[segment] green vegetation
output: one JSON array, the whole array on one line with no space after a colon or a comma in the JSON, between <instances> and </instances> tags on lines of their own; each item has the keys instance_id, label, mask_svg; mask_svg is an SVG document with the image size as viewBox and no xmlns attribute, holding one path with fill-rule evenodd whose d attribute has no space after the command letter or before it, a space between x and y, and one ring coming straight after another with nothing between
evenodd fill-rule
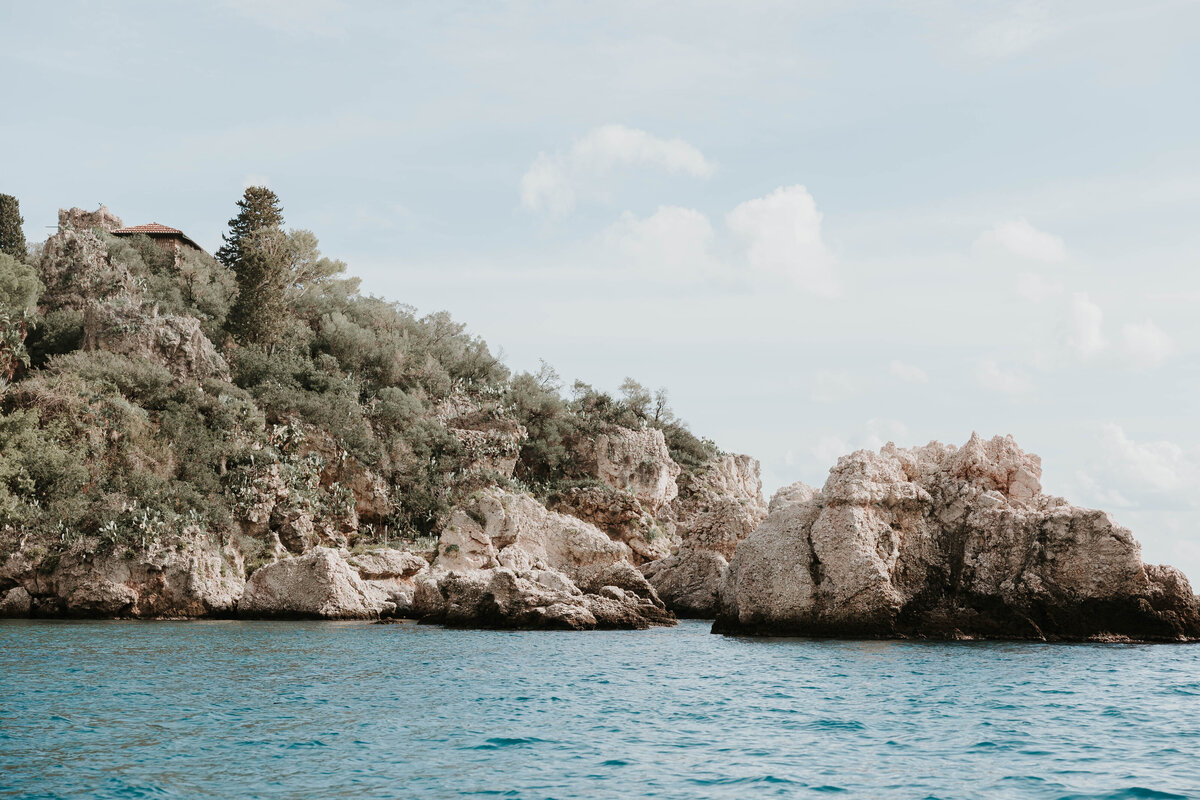
<instances>
[{"instance_id":1,"label":"green vegetation","mask_svg":"<svg viewBox=\"0 0 1200 800\"><path fill-rule=\"evenodd\" d=\"M23 261L27 256L27 245L22 226L23 220L19 208L19 203L16 197L6 194L0 194L0 252L18 260Z\"/></svg>"},{"instance_id":2,"label":"green vegetation","mask_svg":"<svg viewBox=\"0 0 1200 800\"><path fill-rule=\"evenodd\" d=\"M577 381L568 394L552 368L512 376L486 345L443 312L420 316L411 307L362 294L342 263L322 256L312 232L283 230L278 198L261 187L247 190L217 258L194 252L177 259L145 237L118 238L99 232L66 232L51 239L29 266L0 255L0 309L7 331L29 324L28 341L0 342L0 357L16 365L0 401L0 531L40 537L50 551L89 536L102 547L138 548L191 527L218 537L265 534L269 520L255 518L255 505L272 492L289 498L277 514L307 514L332 531L358 531L358 540L407 538L425 542L453 506L489 484L528 489L543 497L563 488L594 483L571 458L579 442L617 426L662 428L674 460L691 470L718 452L712 442L695 437L669 410L665 396L627 379L618 398ZM97 305L121 310L127 335L151 342L155 321L163 316L194 317L227 365L212 375L183 378L166 355L149 349L143 357L84 348L89 315ZM356 509L355 482L386 486L386 503ZM498 474L481 457L516 457L515 477Z\"/></svg>"},{"instance_id":3,"label":"green vegetation","mask_svg":"<svg viewBox=\"0 0 1200 800\"><path fill-rule=\"evenodd\" d=\"M0 252L0 389L7 385L19 368L29 366L30 360L25 344L28 323L35 317L38 299L43 288L33 269L6 253Z\"/></svg>"}]
</instances>

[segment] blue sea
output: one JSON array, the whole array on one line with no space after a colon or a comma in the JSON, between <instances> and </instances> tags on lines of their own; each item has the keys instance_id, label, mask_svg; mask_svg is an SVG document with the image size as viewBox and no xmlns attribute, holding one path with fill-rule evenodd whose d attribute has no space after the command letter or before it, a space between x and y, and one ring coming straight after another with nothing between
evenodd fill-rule
<instances>
[{"instance_id":1,"label":"blue sea","mask_svg":"<svg viewBox=\"0 0 1200 800\"><path fill-rule=\"evenodd\" d=\"M675 629L588 633L456 631L406 624L255 622L8 621L0 623L0 797L41 798L719 798L837 796L872 798L1200 798L1200 646L783 640L713 637L706 622L685 622Z\"/></svg>"}]
</instances>

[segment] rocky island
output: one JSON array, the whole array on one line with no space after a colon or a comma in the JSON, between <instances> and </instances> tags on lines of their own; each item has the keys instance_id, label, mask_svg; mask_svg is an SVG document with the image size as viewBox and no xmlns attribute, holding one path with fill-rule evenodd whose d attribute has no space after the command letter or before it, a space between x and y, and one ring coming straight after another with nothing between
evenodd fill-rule
<instances>
[{"instance_id":1,"label":"rocky island","mask_svg":"<svg viewBox=\"0 0 1200 800\"><path fill-rule=\"evenodd\" d=\"M513 375L476 339L442 313L419 318L407 307L360 294L340 263L321 256L311 232L283 230L277 197L252 187L215 259L179 231L157 224L128 228L106 209L61 211L59 231L23 255L0 255L5 333L0 352L0 616L169 618L412 619L449 626L582 629L669 626L679 617L717 618L714 631L731 634L973 638L1186 640L1200 637L1198 606L1184 575L1169 567L1144 565L1132 535L1103 512L1078 508L1040 492L1040 461L1006 438L849 454L838 461L820 492L797 483L764 502L758 461L695 436L671 412L664 397L629 379L617 398L578 382L567 392L551 369Z\"/></svg>"},{"instance_id":2,"label":"rocky island","mask_svg":"<svg viewBox=\"0 0 1200 800\"><path fill-rule=\"evenodd\" d=\"M1200 638L1200 615L1187 577L1173 567L1142 564L1138 542L1105 512L1077 507L1040 491L1041 459L1023 452L1009 436L985 440L975 435L961 448L934 443L910 450L888 445L879 452L861 451L840 458L821 491L797 484L776 495L768 519L738 547L721 590L715 632L781 635L1181 641Z\"/></svg>"}]
</instances>

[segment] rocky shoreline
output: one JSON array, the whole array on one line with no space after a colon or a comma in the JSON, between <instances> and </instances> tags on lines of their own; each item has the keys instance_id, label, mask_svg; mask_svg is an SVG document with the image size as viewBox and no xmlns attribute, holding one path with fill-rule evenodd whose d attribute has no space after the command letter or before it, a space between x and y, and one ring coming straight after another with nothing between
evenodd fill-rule
<instances>
[{"instance_id":1,"label":"rocky shoreline","mask_svg":"<svg viewBox=\"0 0 1200 800\"><path fill-rule=\"evenodd\" d=\"M609 475L631 488L594 490L550 503L580 516L550 510L531 496L496 488L482 490L450 514L433 551L389 547L354 548L318 544L293 554L278 539L271 561L249 570L235 538L223 544L196 530L188 540L142 554L97 556L87 541L49 563L19 546L0 562L0 616L287 619L409 619L452 627L588 630L672 625L677 618L715 618L713 632L728 635L884 638L1182 642L1200 640L1200 610L1185 575L1170 567L1142 564L1138 542L1106 514L1041 494L1039 458L1023 453L1009 437L973 438L960 449L935 443L922 448L856 452L839 460L821 491L797 483L778 492L767 509L761 501L757 462L745 456L722 456L680 493L676 469L656 437L630 430L612 452L636 451L640 483L631 475Z\"/></svg>"},{"instance_id":2,"label":"rocky shoreline","mask_svg":"<svg viewBox=\"0 0 1200 800\"><path fill-rule=\"evenodd\" d=\"M572 402L561 398L552 374L511 376L446 318L418 319L355 293L305 232L289 234L327 281L290 287L296 344L288 355L236 340L221 322L231 295L230 270L203 252L161 253L153 242L113 237L121 222L103 209L61 211L59 229L25 265L9 258L1 265L41 296L33 351L25 350L24 333L9 347L0 403L0 617L410 619L456 627L592 629L670 626L679 618L715 619L714 633L755 635L1182 641L1200 639L1200 610L1185 575L1170 567L1143 564L1134 536L1103 511L1080 508L1041 492L1041 462L1009 438L855 452L839 459L821 490L795 483L763 502L759 462L692 436L646 388L627 380L622 401L577 383Z\"/></svg>"}]
</instances>

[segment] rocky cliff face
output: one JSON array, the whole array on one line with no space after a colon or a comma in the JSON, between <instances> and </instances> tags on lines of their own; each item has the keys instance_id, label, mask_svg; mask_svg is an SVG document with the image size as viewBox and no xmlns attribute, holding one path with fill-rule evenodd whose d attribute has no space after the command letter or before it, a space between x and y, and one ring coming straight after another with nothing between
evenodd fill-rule
<instances>
[{"instance_id":1,"label":"rocky cliff face","mask_svg":"<svg viewBox=\"0 0 1200 800\"><path fill-rule=\"evenodd\" d=\"M1132 535L1103 512L1076 507L1040 491L1041 460L1020 450L1010 436L985 441L974 436L962 449L935 443L908 451L889 445L878 453L860 451L841 458L819 494L795 487L773 502L770 517L738 547L720 592L720 613L713 630L726 633L1068 639L1127 637L1152 641L1200 637L1200 615L1186 578L1171 568L1144 565Z\"/></svg>"},{"instance_id":2,"label":"rocky cliff face","mask_svg":"<svg viewBox=\"0 0 1200 800\"><path fill-rule=\"evenodd\" d=\"M639 430L618 428L580 442L575 447L574 459L585 472L602 483L619 490L628 491L653 515L679 495L677 481L682 469L671 459L662 430L650 428Z\"/></svg>"},{"instance_id":3,"label":"rocky cliff face","mask_svg":"<svg viewBox=\"0 0 1200 800\"><path fill-rule=\"evenodd\" d=\"M588 628L605 627L636 628L675 623L649 583L631 563L631 549L594 526L575 517L546 510L530 496L492 489L480 493L467 506L454 510L441 536L430 574L419 580L412 612L423 620L458 626Z\"/></svg>"},{"instance_id":4,"label":"rocky cliff face","mask_svg":"<svg viewBox=\"0 0 1200 800\"><path fill-rule=\"evenodd\" d=\"M169 617L232 616L245 585L243 555L235 545L223 544L199 529L192 528L170 541L153 542L140 551L104 551L96 541L84 539L62 553L49 557L41 548L13 545L0 565L0 587L8 587L0 603L0 613L9 616L132 617Z\"/></svg>"},{"instance_id":5,"label":"rocky cliff face","mask_svg":"<svg viewBox=\"0 0 1200 800\"><path fill-rule=\"evenodd\" d=\"M739 542L751 534L766 516L767 510L761 494L760 466L756 460L746 455L724 454L713 459L687 481L679 496L665 511L663 524L678 543L676 551L668 557L645 565L643 571L669 608L681 616L710 618L716 615L719 590Z\"/></svg>"}]
</instances>

